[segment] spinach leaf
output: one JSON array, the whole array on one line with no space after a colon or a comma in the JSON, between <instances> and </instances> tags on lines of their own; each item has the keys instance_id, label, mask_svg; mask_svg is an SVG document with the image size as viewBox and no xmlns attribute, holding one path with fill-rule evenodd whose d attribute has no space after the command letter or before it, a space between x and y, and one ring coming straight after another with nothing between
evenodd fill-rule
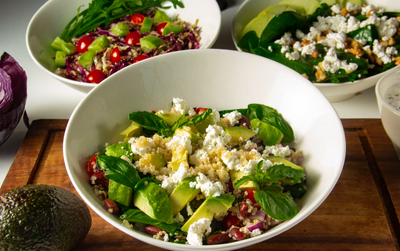
<instances>
[{"instance_id":1,"label":"spinach leaf","mask_svg":"<svg viewBox=\"0 0 400 251\"><path fill-rule=\"evenodd\" d=\"M287 178L293 179L293 183L297 183L300 179L301 178L305 176L304 172L300 170L295 169L291 167L282 164L278 165L274 165L267 170L269 176L274 180L281 180Z\"/></svg>"},{"instance_id":2,"label":"spinach leaf","mask_svg":"<svg viewBox=\"0 0 400 251\"><path fill-rule=\"evenodd\" d=\"M259 44L259 39L255 31L253 30L252 30L248 32L239 40L238 45L238 47L242 49L243 50L248 51L254 54L255 54L255 48L257 48Z\"/></svg>"},{"instance_id":3,"label":"spinach leaf","mask_svg":"<svg viewBox=\"0 0 400 251\"><path fill-rule=\"evenodd\" d=\"M135 168L127 162L118 157L103 155L99 155L96 157L98 168L105 171L105 176L107 179L111 179L117 182L129 187L134 188L137 183L140 179L139 175Z\"/></svg>"},{"instance_id":4,"label":"spinach leaf","mask_svg":"<svg viewBox=\"0 0 400 251\"><path fill-rule=\"evenodd\" d=\"M305 59L301 58L298 60L290 60L290 59L286 57L285 53L281 53L282 45L273 43L265 43L264 45L260 46L255 49L256 54L270 59L282 64L294 70L300 74L307 74L305 75L310 76L314 75L314 69L312 65L308 62Z\"/></svg>"},{"instance_id":5,"label":"spinach leaf","mask_svg":"<svg viewBox=\"0 0 400 251\"><path fill-rule=\"evenodd\" d=\"M297 207L296 203L291 196L287 193L282 193L282 188L275 184L273 184L270 186L257 191L254 195L255 199L261 206L263 211L273 218L277 220L287 220L293 218L297 213Z\"/></svg>"},{"instance_id":6,"label":"spinach leaf","mask_svg":"<svg viewBox=\"0 0 400 251\"><path fill-rule=\"evenodd\" d=\"M173 234L174 232L178 230L182 227L182 223L175 222L171 224L169 224L153 219L140 210L138 209L130 209L120 216L120 220L126 220L130 222L136 222L156 226L168 232Z\"/></svg>"},{"instance_id":7,"label":"spinach leaf","mask_svg":"<svg viewBox=\"0 0 400 251\"><path fill-rule=\"evenodd\" d=\"M138 124L144 128L160 132L162 135L166 136L170 136L174 133L173 132L166 122L163 119L151 112L144 111L140 111L138 112L134 112L130 114L129 115L129 119L130 119Z\"/></svg>"},{"instance_id":8,"label":"spinach leaf","mask_svg":"<svg viewBox=\"0 0 400 251\"><path fill-rule=\"evenodd\" d=\"M294 135L293 130L290 125L283 117L278 111L271 107L265 105L259 104L249 104L248 107L248 116L250 121L257 118L262 121L271 125L279 129L284 135L284 136L281 142L284 143L289 143L293 141L294 139Z\"/></svg>"},{"instance_id":9,"label":"spinach leaf","mask_svg":"<svg viewBox=\"0 0 400 251\"><path fill-rule=\"evenodd\" d=\"M365 41L371 46L373 45L373 41L376 39L379 39L379 34L377 29L375 25L371 25L371 24L365 27L355 30L346 34L348 38L349 37L355 39L353 40Z\"/></svg>"},{"instance_id":10,"label":"spinach leaf","mask_svg":"<svg viewBox=\"0 0 400 251\"><path fill-rule=\"evenodd\" d=\"M302 177L299 182L293 185L285 185L284 187L284 191L289 192L293 198L302 198L305 193L306 193L307 189L306 184L307 180L306 177Z\"/></svg>"},{"instance_id":11,"label":"spinach leaf","mask_svg":"<svg viewBox=\"0 0 400 251\"><path fill-rule=\"evenodd\" d=\"M129 143L125 142L121 143L119 143L110 145L106 147L106 151L105 154L109 156L112 156L120 158L121 156L125 156L129 158L132 162L133 156L133 154Z\"/></svg>"}]
</instances>

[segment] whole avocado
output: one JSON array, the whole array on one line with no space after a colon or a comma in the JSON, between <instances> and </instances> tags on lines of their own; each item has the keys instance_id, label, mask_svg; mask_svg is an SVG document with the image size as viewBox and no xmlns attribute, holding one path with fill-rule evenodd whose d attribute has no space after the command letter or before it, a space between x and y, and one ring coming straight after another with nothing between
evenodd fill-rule
<instances>
[{"instance_id":1,"label":"whole avocado","mask_svg":"<svg viewBox=\"0 0 400 251\"><path fill-rule=\"evenodd\" d=\"M71 192L60 187L47 185L24 185L13 189L0 196L0 250L70 250L78 244L87 234L91 226L91 217L87 206L80 198Z\"/></svg>"}]
</instances>

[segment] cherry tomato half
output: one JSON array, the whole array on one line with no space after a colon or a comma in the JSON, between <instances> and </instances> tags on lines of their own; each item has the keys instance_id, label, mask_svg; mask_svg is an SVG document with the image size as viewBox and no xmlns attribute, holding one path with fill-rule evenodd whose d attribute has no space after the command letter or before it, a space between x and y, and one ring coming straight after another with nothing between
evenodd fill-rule
<instances>
[{"instance_id":1,"label":"cherry tomato half","mask_svg":"<svg viewBox=\"0 0 400 251\"><path fill-rule=\"evenodd\" d=\"M147 55L142 54L140 55L139 55L136 57L135 58L133 61L133 63L135 63L148 58L150 57Z\"/></svg>"},{"instance_id":2,"label":"cherry tomato half","mask_svg":"<svg viewBox=\"0 0 400 251\"><path fill-rule=\"evenodd\" d=\"M195 113L198 114L200 114L206 111L208 108L201 107L197 107L199 108L195 109Z\"/></svg>"},{"instance_id":3,"label":"cherry tomato half","mask_svg":"<svg viewBox=\"0 0 400 251\"><path fill-rule=\"evenodd\" d=\"M118 47L119 46L117 46L113 48L110 53L110 59L112 64L115 64L121 61L120 51Z\"/></svg>"},{"instance_id":4,"label":"cherry tomato half","mask_svg":"<svg viewBox=\"0 0 400 251\"><path fill-rule=\"evenodd\" d=\"M98 155L98 153L96 153L90 160L87 165L86 170L89 175L89 176L93 175L93 174L97 168L97 162L96 158Z\"/></svg>"},{"instance_id":5,"label":"cherry tomato half","mask_svg":"<svg viewBox=\"0 0 400 251\"><path fill-rule=\"evenodd\" d=\"M90 36L82 36L84 37L80 38L77 44L76 49L78 53L83 53L87 51L89 46L93 41L94 39Z\"/></svg>"},{"instance_id":6,"label":"cherry tomato half","mask_svg":"<svg viewBox=\"0 0 400 251\"><path fill-rule=\"evenodd\" d=\"M244 198L247 199L251 200L253 202L251 203L256 203L256 201L254 197L255 190L249 188L247 189L246 190L247 193Z\"/></svg>"},{"instance_id":7,"label":"cherry tomato half","mask_svg":"<svg viewBox=\"0 0 400 251\"><path fill-rule=\"evenodd\" d=\"M87 76L87 80L92 83L99 83L103 80L105 79L105 73L104 75L103 71L97 69L93 69L95 70L90 71L88 75Z\"/></svg>"},{"instance_id":8,"label":"cherry tomato half","mask_svg":"<svg viewBox=\"0 0 400 251\"><path fill-rule=\"evenodd\" d=\"M145 17L144 16L144 15L137 13L133 15L132 14L131 21L134 24L142 24Z\"/></svg>"},{"instance_id":9,"label":"cherry tomato half","mask_svg":"<svg viewBox=\"0 0 400 251\"><path fill-rule=\"evenodd\" d=\"M128 33L127 36L125 38L125 43L128 45L135 45L140 43L140 40L141 36L139 32L135 31Z\"/></svg>"},{"instance_id":10,"label":"cherry tomato half","mask_svg":"<svg viewBox=\"0 0 400 251\"><path fill-rule=\"evenodd\" d=\"M160 23L156 28L157 32L161 35L164 29L168 22L162 22L164 23Z\"/></svg>"}]
</instances>

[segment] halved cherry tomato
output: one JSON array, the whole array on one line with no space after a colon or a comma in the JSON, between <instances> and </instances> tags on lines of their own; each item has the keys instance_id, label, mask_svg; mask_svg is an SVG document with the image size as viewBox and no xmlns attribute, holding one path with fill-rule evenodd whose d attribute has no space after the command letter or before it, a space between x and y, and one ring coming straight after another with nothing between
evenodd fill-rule
<instances>
[{"instance_id":1,"label":"halved cherry tomato","mask_svg":"<svg viewBox=\"0 0 400 251\"><path fill-rule=\"evenodd\" d=\"M99 83L103 80L105 79L105 75L101 70L95 69L91 71L90 71L88 75L87 76L87 80L92 83Z\"/></svg>"},{"instance_id":2,"label":"halved cherry tomato","mask_svg":"<svg viewBox=\"0 0 400 251\"><path fill-rule=\"evenodd\" d=\"M110 53L110 59L112 64L115 64L121 61L120 51L119 50L118 46L117 46L113 48Z\"/></svg>"},{"instance_id":3,"label":"halved cherry tomato","mask_svg":"<svg viewBox=\"0 0 400 251\"><path fill-rule=\"evenodd\" d=\"M141 36L139 32L135 31L131 32L125 37L125 43L128 45L135 45L140 43L140 40Z\"/></svg>"},{"instance_id":4,"label":"halved cherry tomato","mask_svg":"<svg viewBox=\"0 0 400 251\"><path fill-rule=\"evenodd\" d=\"M94 39L90 36L82 36L84 37L80 38L78 42L76 47L76 51L79 53L83 53L87 51L89 46L93 41Z\"/></svg>"},{"instance_id":5,"label":"halved cherry tomato","mask_svg":"<svg viewBox=\"0 0 400 251\"><path fill-rule=\"evenodd\" d=\"M248 188L246 190L247 194L243 197L246 199L248 199L252 201L252 203L257 203L254 197L255 190Z\"/></svg>"},{"instance_id":6,"label":"halved cherry tomato","mask_svg":"<svg viewBox=\"0 0 400 251\"><path fill-rule=\"evenodd\" d=\"M98 155L98 153L96 153L90 160L87 165L86 170L90 177L93 174L97 168L97 162L96 158Z\"/></svg>"},{"instance_id":7,"label":"halved cherry tomato","mask_svg":"<svg viewBox=\"0 0 400 251\"><path fill-rule=\"evenodd\" d=\"M200 114L206 111L208 108L200 107L198 107L195 111L196 114Z\"/></svg>"},{"instance_id":8,"label":"halved cherry tomato","mask_svg":"<svg viewBox=\"0 0 400 251\"><path fill-rule=\"evenodd\" d=\"M233 215L230 213L223 219L222 224L225 228L226 230L231 228L231 226L238 226L240 222L239 218L237 216Z\"/></svg>"},{"instance_id":9,"label":"halved cherry tomato","mask_svg":"<svg viewBox=\"0 0 400 251\"><path fill-rule=\"evenodd\" d=\"M133 61L133 63L139 62L139 61L149 58L149 56L144 54L141 54L136 57L135 58Z\"/></svg>"},{"instance_id":10,"label":"halved cherry tomato","mask_svg":"<svg viewBox=\"0 0 400 251\"><path fill-rule=\"evenodd\" d=\"M137 13L133 15L132 14L131 21L134 24L142 24L145 17L144 16L144 15Z\"/></svg>"},{"instance_id":11,"label":"halved cherry tomato","mask_svg":"<svg viewBox=\"0 0 400 251\"><path fill-rule=\"evenodd\" d=\"M160 34L162 34L163 31L165 26L166 26L168 22L162 22L164 23L160 23L156 28L157 32Z\"/></svg>"}]
</instances>

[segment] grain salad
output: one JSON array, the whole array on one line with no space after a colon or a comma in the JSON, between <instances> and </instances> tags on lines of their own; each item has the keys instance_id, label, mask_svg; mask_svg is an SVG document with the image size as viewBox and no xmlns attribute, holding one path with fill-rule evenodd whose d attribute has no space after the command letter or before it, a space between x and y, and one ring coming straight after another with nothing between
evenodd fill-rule
<instances>
[{"instance_id":1,"label":"grain salad","mask_svg":"<svg viewBox=\"0 0 400 251\"><path fill-rule=\"evenodd\" d=\"M301 165L303 158L302 151L290 147L290 143L294 141L294 134L290 125L278 111L271 107L260 104L249 104L247 108L219 111L215 109L203 107L190 107L182 98L173 98L172 106L169 110L147 111L140 111L129 114L131 125L121 133L121 142L110 144L91 158L86 168L94 192L104 203L105 210L118 216L124 226L142 231L159 240L163 241L193 245L210 245L238 241L257 236L286 220L293 218L297 213L296 201L306 193L306 175Z\"/></svg>"}]
</instances>

